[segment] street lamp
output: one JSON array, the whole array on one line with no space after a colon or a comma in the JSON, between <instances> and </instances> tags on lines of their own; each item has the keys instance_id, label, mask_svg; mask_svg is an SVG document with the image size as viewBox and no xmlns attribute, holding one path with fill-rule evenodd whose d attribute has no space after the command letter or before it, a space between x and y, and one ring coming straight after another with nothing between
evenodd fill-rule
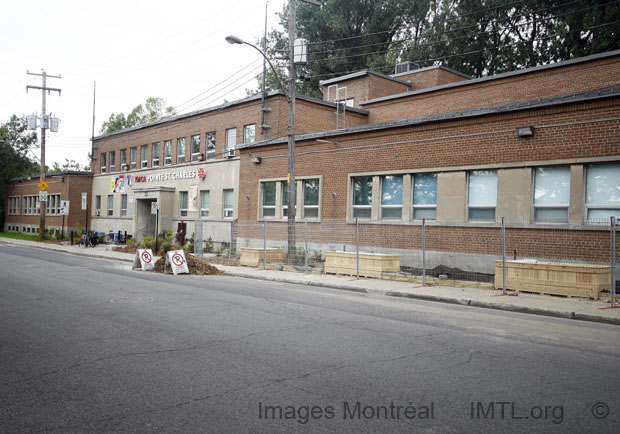
<instances>
[{"instance_id":1,"label":"street lamp","mask_svg":"<svg viewBox=\"0 0 620 434\"><path fill-rule=\"evenodd\" d=\"M287 129L288 139L288 208L287 216L288 248L288 263L292 264L293 259L296 255L295 224L296 206L295 157L295 87L296 73L294 59L295 17L295 1L291 1L289 5L289 15L292 16L292 29L289 29L289 81L288 92L281 81L275 68L264 52L252 44L245 41L238 37L230 35L224 39L231 44L243 44L251 46L261 54L266 59L274 73L277 80L288 101L288 125Z\"/></svg>"}]
</instances>

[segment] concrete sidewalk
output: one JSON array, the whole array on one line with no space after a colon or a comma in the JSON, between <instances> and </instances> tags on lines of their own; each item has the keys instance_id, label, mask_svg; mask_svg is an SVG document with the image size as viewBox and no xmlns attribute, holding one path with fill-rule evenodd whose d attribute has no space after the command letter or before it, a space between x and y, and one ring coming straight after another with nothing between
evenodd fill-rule
<instances>
[{"instance_id":1,"label":"concrete sidewalk","mask_svg":"<svg viewBox=\"0 0 620 434\"><path fill-rule=\"evenodd\" d=\"M356 279L352 277L287 271L266 270L256 268L213 264L229 275L248 278L324 287L344 290L393 296L509 311L620 325L620 308L612 309L600 309L611 306L609 303L584 299L555 297L520 293L518 296L501 296L501 291L491 291L483 289L449 287L445 286L422 286L414 283L374 279ZM132 264L136 255L111 250L108 246L103 245L91 248L12 239L0 237L0 243L7 245L25 246L91 257L123 261Z\"/></svg>"}]
</instances>

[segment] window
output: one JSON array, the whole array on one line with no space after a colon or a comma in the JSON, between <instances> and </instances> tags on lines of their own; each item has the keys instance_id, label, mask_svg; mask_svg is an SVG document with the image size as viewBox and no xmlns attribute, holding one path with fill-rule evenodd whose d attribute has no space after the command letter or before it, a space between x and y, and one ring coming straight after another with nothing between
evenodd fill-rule
<instances>
[{"instance_id":1,"label":"window","mask_svg":"<svg viewBox=\"0 0 620 434\"><path fill-rule=\"evenodd\" d=\"M182 217L187 216L188 210L188 192L186 191L181 191L180 193L179 200L179 204L180 210L179 215Z\"/></svg>"},{"instance_id":2,"label":"window","mask_svg":"<svg viewBox=\"0 0 620 434\"><path fill-rule=\"evenodd\" d=\"M15 196L13 197L9 197L9 204L8 213L12 215L19 215L20 211L20 198L19 196Z\"/></svg>"},{"instance_id":3,"label":"window","mask_svg":"<svg viewBox=\"0 0 620 434\"><path fill-rule=\"evenodd\" d=\"M101 197L100 195L96 195L95 198L95 210L97 215L101 214L100 213L101 207Z\"/></svg>"},{"instance_id":4,"label":"window","mask_svg":"<svg viewBox=\"0 0 620 434\"><path fill-rule=\"evenodd\" d=\"M102 174L106 173L107 165L106 157L107 157L106 153L101 153L100 156L100 173L102 173Z\"/></svg>"},{"instance_id":5,"label":"window","mask_svg":"<svg viewBox=\"0 0 620 434\"><path fill-rule=\"evenodd\" d=\"M191 137L191 161L196 161L199 159L200 151L200 135L195 135Z\"/></svg>"},{"instance_id":6,"label":"window","mask_svg":"<svg viewBox=\"0 0 620 434\"><path fill-rule=\"evenodd\" d=\"M266 218L271 217L271 218L275 217L276 201L276 182L262 182L262 203L263 201L262 210L262 217Z\"/></svg>"},{"instance_id":7,"label":"window","mask_svg":"<svg viewBox=\"0 0 620 434\"><path fill-rule=\"evenodd\" d=\"M108 195L108 210L107 215L109 216L113 216L113 208L114 196L112 195Z\"/></svg>"},{"instance_id":8,"label":"window","mask_svg":"<svg viewBox=\"0 0 620 434\"><path fill-rule=\"evenodd\" d=\"M164 142L164 164L167 165L171 165L172 161L172 140L168 140Z\"/></svg>"},{"instance_id":9,"label":"window","mask_svg":"<svg viewBox=\"0 0 620 434\"><path fill-rule=\"evenodd\" d=\"M250 124L252 125L248 125L244 126L244 144L250 144L255 142L255 135L256 125L254 124Z\"/></svg>"},{"instance_id":10,"label":"window","mask_svg":"<svg viewBox=\"0 0 620 434\"><path fill-rule=\"evenodd\" d=\"M115 151L110 151L109 154L109 164L110 164L109 168L110 172L114 172L115 170Z\"/></svg>"},{"instance_id":11,"label":"window","mask_svg":"<svg viewBox=\"0 0 620 434\"><path fill-rule=\"evenodd\" d=\"M423 219L423 218L432 220L436 219L437 193L437 173L416 174L413 179L413 198L412 202L413 206L412 211L412 215L413 219Z\"/></svg>"},{"instance_id":12,"label":"window","mask_svg":"<svg viewBox=\"0 0 620 434\"><path fill-rule=\"evenodd\" d=\"M59 215L60 213L60 201L61 195L59 194L56 194L52 195L48 195L48 199L46 203L46 215Z\"/></svg>"},{"instance_id":13,"label":"window","mask_svg":"<svg viewBox=\"0 0 620 434\"><path fill-rule=\"evenodd\" d=\"M381 218L388 220L398 220L402 218L402 202L403 180L403 175L388 175L382 177L381 204Z\"/></svg>"},{"instance_id":14,"label":"window","mask_svg":"<svg viewBox=\"0 0 620 434\"><path fill-rule=\"evenodd\" d=\"M127 194L122 194L121 197L121 216L127 216Z\"/></svg>"},{"instance_id":15,"label":"window","mask_svg":"<svg viewBox=\"0 0 620 434\"><path fill-rule=\"evenodd\" d=\"M157 142L152 144L152 167L157 167L159 166L160 152L160 144L161 143Z\"/></svg>"},{"instance_id":16,"label":"window","mask_svg":"<svg viewBox=\"0 0 620 434\"><path fill-rule=\"evenodd\" d=\"M534 217L536 222L568 222L568 211L570 199L570 167L566 166L560 167L539 167L535 169L534 196Z\"/></svg>"},{"instance_id":17,"label":"window","mask_svg":"<svg viewBox=\"0 0 620 434\"><path fill-rule=\"evenodd\" d=\"M319 181L320 180L316 179L303 180L303 204L304 218L319 218Z\"/></svg>"},{"instance_id":18,"label":"window","mask_svg":"<svg viewBox=\"0 0 620 434\"><path fill-rule=\"evenodd\" d=\"M200 216L203 217L208 217L209 215L210 201L210 191L201 191L200 194Z\"/></svg>"},{"instance_id":19,"label":"window","mask_svg":"<svg viewBox=\"0 0 620 434\"><path fill-rule=\"evenodd\" d=\"M130 168L132 169L136 169L137 165L137 147L133 147L131 148L130 149Z\"/></svg>"},{"instance_id":20,"label":"window","mask_svg":"<svg viewBox=\"0 0 620 434\"><path fill-rule=\"evenodd\" d=\"M620 164L587 165L586 180L586 209L588 222L598 222L609 223L611 215L620 220Z\"/></svg>"},{"instance_id":21,"label":"window","mask_svg":"<svg viewBox=\"0 0 620 434\"><path fill-rule=\"evenodd\" d=\"M236 147L236 128L226 129L226 149L235 149Z\"/></svg>"},{"instance_id":22,"label":"window","mask_svg":"<svg viewBox=\"0 0 620 434\"><path fill-rule=\"evenodd\" d=\"M186 139L184 138L178 138L177 141L177 164L184 163L185 161L185 157Z\"/></svg>"},{"instance_id":23,"label":"window","mask_svg":"<svg viewBox=\"0 0 620 434\"><path fill-rule=\"evenodd\" d=\"M282 216L284 217L288 217L288 182L283 180L282 185Z\"/></svg>"},{"instance_id":24,"label":"window","mask_svg":"<svg viewBox=\"0 0 620 434\"><path fill-rule=\"evenodd\" d=\"M357 177L353 179L353 217L358 218L371 219L372 197L372 184L373 182L372 177Z\"/></svg>"},{"instance_id":25,"label":"window","mask_svg":"<svg viewBox=\"0 0 620 434\"><path fill-rule=\"evenodd\" d=\"M23 213L26 215L40 215L40 204L39 200L38 195L32 195L30 196L24 196L23 200L24 208Z\"/></svg>"},{"instance_id":26,"label":"window","mask_svg":"<svg viewBox=\"0 0 620 434\"><path fill-rule=\"evenodd\" d=\"M234 189L224 189L223 192L223 218L233 218L234 210Z\"/></svg>"},{"instance_id":27,"label":"window","mask_svg":"<svg viewBox=\"0 0 620 434\"><path fill-rule=\"evenodd\" d=\"M478 171L473 171L469 173L468 182L468 216L469 220L495 220L497 195L497 171L493 170L482 170Z\"/></svg>"},{"instance_id":28,"label":"window","mask_svg":"<svg viewBox=\"0 0 620 434\"><path fill-rule=\"evenodd\" d=\"M121 158L121 170L126 170L128 169L127 160L127 151L126 149L122 149L120 152Z\"/></svg>"},{"instance_id":29,"label":"window","mask_svg":"<svg viewBox=\"0 0 620 434\"><path fill-rule=\"evenodd\" d=\"M141 148L141 168L146 168L148 165L148 145L143 145Z\"/></svg>"},{"instance_id":30,"label":"window","mask_svg":"<svg viewBox=\"0 0 620 434\"><path fill-rule=\"evenodd\" d=\"M216 134L215 132L208 132L210 133L206 133L206 159L214 159L215 157Z\"/></svg>"}]
</instances>

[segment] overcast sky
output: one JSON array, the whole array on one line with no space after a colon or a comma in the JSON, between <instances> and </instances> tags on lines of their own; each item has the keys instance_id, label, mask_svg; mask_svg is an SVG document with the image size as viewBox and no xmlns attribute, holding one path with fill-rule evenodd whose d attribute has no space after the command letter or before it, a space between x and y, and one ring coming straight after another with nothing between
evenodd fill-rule
<instances>
[{"instance_id":1,"label":"overcast sky","mask_svg":"<svg viewBox=\"0 0 620 434\"><path fill-rule=\"evenodd\" d=\"M230 45L223 40L229 33L253 43L264 34L265 0L194 1L128 0L89 1L71 0L52 1L32 0L26 2L3 1L0 6L2 20L0 44L0 122L5 123L12 114L27 115L41 112L41 90L26 90L27 85L41 86L41 77L28 75L26 71L38 73L43 69L50 75L62 75L61 79L48 78L47 87L62 88L61 96L56 91L47 96L47 111L61 120L59 133L47 133L46 164L50 167L54 161L61 163L68 157L86 165L92 128L93 104L93 85L96 80L95 136L111 112L128 114L132 108L152 96L162 98L181 113L219 104L225 98L230 101L244 97L246 88L256 89L257 81L251 78L262 71L262 59L259 53L247 46ZM279 27L277 13L281 12L285 0L271 0L268 4L268 28Z\"/></svg>"}]
</instances>

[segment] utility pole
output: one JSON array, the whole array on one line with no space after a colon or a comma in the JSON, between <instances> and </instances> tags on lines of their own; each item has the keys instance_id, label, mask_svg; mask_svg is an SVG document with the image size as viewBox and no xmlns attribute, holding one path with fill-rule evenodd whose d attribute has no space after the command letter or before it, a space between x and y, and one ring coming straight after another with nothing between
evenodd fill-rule
<instances>
[{"instance_id":1,"label":"utility pole","mask_svg":"<svg viewBox=\"0 0 620 434\"><path fill-rule=\"evenodd\" d=\"M294 47L296 36L296 0L289 0L288 36L289 38L289 72L288 95L289 100L288 107L288 208L287 212L288 216L288 263L291 264L296 254L295 220L296 212L296 192L295 169L295 136L296 82L296 69L294 59Z\"/></svg>"},{"instance_id":2,"label":"utility pole","mask_svg":"<svg viewBox=\"0 0 620 434\"><path fill-rule=\"evenodd\" d=\"M41 153L40 162L41 166L40 171L40 181L45 182L45 151L46 135L45 131L49 126L49 118L46 114L46 91L48 94L54 91L61 93L61 89L57 88L50 88L46 86L46 81L47 77L61 79L60 75L57 76L47 75L44 69L41 74L35 73L30 73L27 69L27 75L33 75L42 77L42 87L28 85L26 89L38 89L42 91L42 101L41 124L40 123L41 131ZM40 227L39 232L40 236L43 236L45 232L45 217L46 207L44 203L40 208Z\"/></svg>"}]
</instances>

